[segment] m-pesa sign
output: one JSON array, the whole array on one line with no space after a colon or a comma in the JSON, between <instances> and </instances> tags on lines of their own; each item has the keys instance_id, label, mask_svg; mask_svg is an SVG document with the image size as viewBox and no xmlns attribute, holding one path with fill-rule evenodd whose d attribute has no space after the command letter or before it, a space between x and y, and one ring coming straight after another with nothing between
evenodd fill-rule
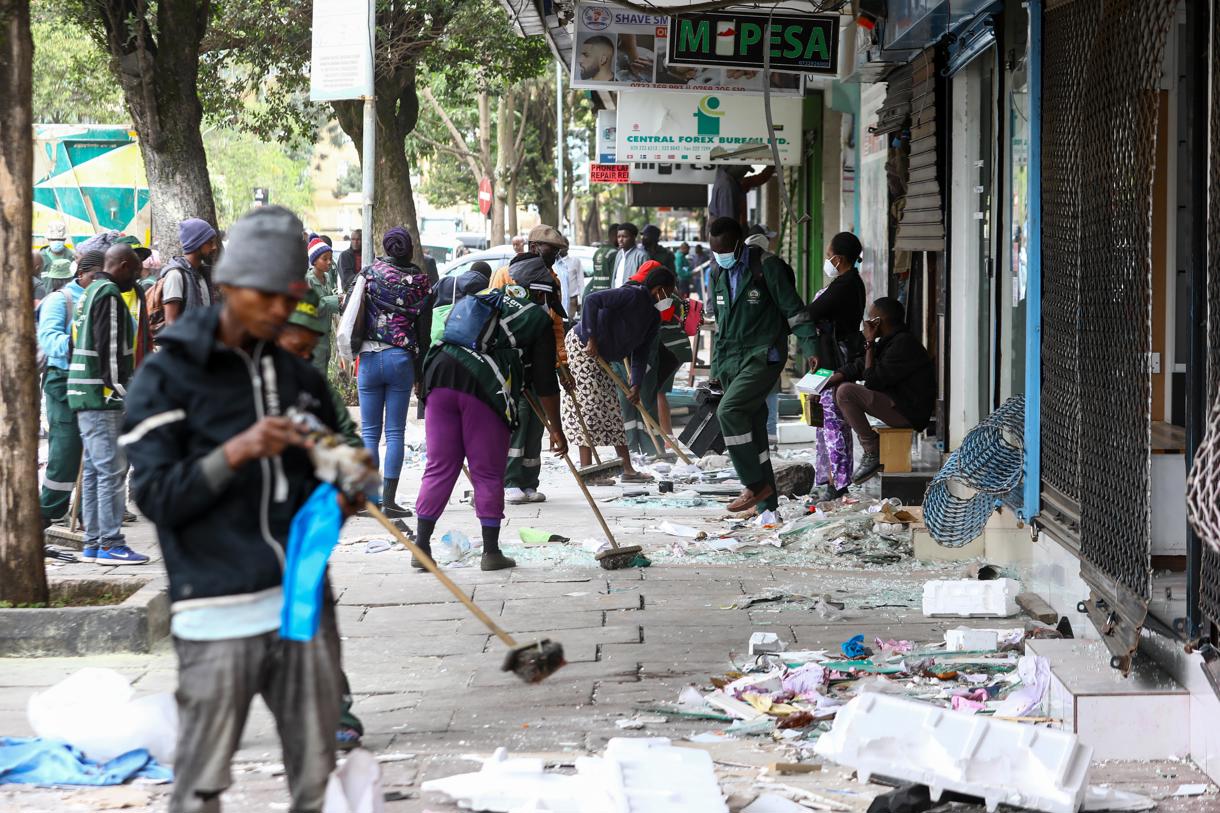
<instances>
[{"instance_id":1,"label":"m-pesa sign","mask_svg":"<svg viewBox=\"0 0 1220 813\"><path fill-rule=\"evenodd\" d=\"M717 66L736 68L763 68L765 51L769 48L770 66L774 70L833 75L837 72L839 20L834 15L772 15L752 13L710 13L706 14L678 14L672 18L668 48L668 63L672 65ZM765 36L769 19L771 27L770 37Z\"/></svg>"}]
</instances>

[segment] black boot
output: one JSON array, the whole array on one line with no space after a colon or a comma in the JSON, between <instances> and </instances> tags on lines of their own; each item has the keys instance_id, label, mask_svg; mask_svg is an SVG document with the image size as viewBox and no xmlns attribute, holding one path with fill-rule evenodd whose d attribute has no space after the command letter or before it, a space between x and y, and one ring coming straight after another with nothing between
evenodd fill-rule
<instances>
[{"instance_id":1,"label":"black boot","mask_svg":"<svg viewBox=\"0 0 1220 813\"><path fill-rule=\"evenodd\" d=\"M429 557L431 556L430 540L435 528L436 522L433 520L428 520L421 518L417 522L417 526L415 543L418 548ZM411 560L412 567L422 570L426 569L420 560L413 553Z\"/></svg>"},{"instance_id":2,"label":"black boot","mask_svg":"<svg viewBox=\"0 0 1220 813\"><path fill-rule=\"evenodd\" d=\"M496 526L492 527L482 526L483 551L481 561L481 570L486 571L492 571L516 567L516 561L501 553L499 545L500 527Z\"/></svg>"},{"instance_id":3,"label":"black boot","mask_svg":"<svg viewBox=\"0 0 1220 813\"><path fill-rule=\"evenodd\" d=\"M383 481L381 510L387 517L392 518L409 517L414 515L409 509L404 509L396 504L396 493L399 481L399 478L385 478Z\"/></svg>"}]
</instances>

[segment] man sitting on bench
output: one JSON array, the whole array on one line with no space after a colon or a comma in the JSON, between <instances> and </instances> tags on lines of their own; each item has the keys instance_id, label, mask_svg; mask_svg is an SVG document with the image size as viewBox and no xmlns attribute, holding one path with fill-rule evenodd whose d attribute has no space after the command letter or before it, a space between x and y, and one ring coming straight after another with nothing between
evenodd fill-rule
<instances>
[{"instance_id":1,"label":"man sitting on bench","mask_svg":"<svg viewBox=\"0 0 1220 813\"><path fill-rule=\"evenodd\" d=\"M861 483L875 476L881 468L879 436L869 423L868 416L876 417L891 427L924 430L928 424L936 398L936 382L933 362L920 342L906 327L904 306L894 298L882 297L872 303L862 331L867 346L864 356L850 361L831 376L826 386L835 387L835 402L844 418L858 436L864 453L860 464L853 476L853 483Z\"/></svg>"}]
</instances>

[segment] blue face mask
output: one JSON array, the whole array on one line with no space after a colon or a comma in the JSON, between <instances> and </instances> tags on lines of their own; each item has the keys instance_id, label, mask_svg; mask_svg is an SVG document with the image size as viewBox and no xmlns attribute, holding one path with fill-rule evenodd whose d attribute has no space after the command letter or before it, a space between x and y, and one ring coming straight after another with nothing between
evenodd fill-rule
<instances>
[{"instance_id":1,"label":"blue face mask","mask_svg":"<svg viewBox=\"0 0 1220 813\"><path fill-rule=\"evenodd\" d=\"M725 253L717 252L713 252L713 256L717 264L722 268L728 270L735 266L737 262L737 257L735 251Z\"/></svg>"}]
</instances>

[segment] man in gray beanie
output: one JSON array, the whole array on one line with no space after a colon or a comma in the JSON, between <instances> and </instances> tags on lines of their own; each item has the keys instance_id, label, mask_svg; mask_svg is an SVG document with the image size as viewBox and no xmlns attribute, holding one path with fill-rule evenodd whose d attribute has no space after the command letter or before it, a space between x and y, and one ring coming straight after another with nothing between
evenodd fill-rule
<instances>
[{"instance_id":1,"label":"man in gray beanie","mask_svg":"<svg viewBox=\"0 0 1220 813\"><path fill-rule=\"evenodd\" d=\"M142 365L127 393L128 412L121 440L133 465L135 497L142 512L155 523L169 581L174 645L179 659L178 703L179 727L171 813L219 812L219 796L230 784L229 767L254 695L260 694L276 719L294 811L320 811L332 768L342 689L338 638L329 583L324 586L318 631L310 641L289 641L279 638L283 600L283 567L290 523L318 485L299 430L283 413L293 405L311 412L333 430L339 429L334 404L319 372L307 362L276 346L275 340L306 290L306 252L300 220L282 207L262 207L249 213L232 226L228 248L215 269L215 281L224 293L223 304L188 311L161 334L162 350ZM340 500L345 516L357 507Z\"/></svg>"}]
</instances>

